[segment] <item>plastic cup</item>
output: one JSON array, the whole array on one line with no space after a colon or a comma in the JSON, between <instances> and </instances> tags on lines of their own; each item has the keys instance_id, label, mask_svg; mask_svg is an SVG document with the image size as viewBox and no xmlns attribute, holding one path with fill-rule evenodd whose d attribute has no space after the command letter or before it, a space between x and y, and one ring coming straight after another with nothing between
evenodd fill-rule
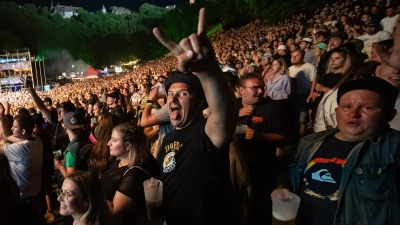
<instances>
[{"instance_id":1,"label":"plastic cup","mask_svg":"<svg viewBox=\"0 0 400 225\"><path fill-rule=\"evenodd\" d=\"M161 219L162 217L162 203L163 185L162 181L152 178L143 182L145 198L146 201L147 215L149 219Z\"/></svg>"},{"instance_id":2,"label":"plastic cup","mask_svg":"<svg viewBox=\"0 0 400 225\"><path fill-rule=\"evenodd\" d=\"M163 84L159 82L158 82L152 87L150 88L153 89L158 86L158 90L157 95L158 98L165 97L166 95L166 93L163 87Z\"/></svg>"},{"instance_id":3,"label":"plastic cup","mask_svg":"<svg viewBox=\"0 0 400 225\"><path fill-rule=\"evenodd\" d=\"M272 225L294 225L298 210L300 202L300 197L297 195L293 193L289 192L289 197L285 199L283 199L272 196L272 214L273 216L272 221Z\"/></svg>"}]
</instances>

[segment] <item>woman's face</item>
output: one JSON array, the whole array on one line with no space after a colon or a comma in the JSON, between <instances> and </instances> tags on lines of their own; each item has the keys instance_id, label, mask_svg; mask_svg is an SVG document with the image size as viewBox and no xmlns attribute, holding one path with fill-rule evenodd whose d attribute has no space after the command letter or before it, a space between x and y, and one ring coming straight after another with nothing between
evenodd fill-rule
<instances>
[{"instance_id":1,"label":"woman's face","mask_svg":"<svg viewBox=\"0 0 400 225\"><path fill-rule=\"evenodd\" d=\"M273 61L272 66L273 67L271 67L274 74L280 73L280 72L282 68L278 62L277 61Z\"/></svg>"},{"instance_id":2,"label":"woman's face","mask_svg":"<svg viewBox=\"0 0 400 225\"><path fill-rule=\"evenodd\" d=\"M114 129L112 133L112 136L110 140L107 145L109 146L110 150L110 155L117 157L120 157L125 155L128 154L126 141L125 143L123 140L123 137L119 132Z\"/></svg>"},{"instance_id":3,"label":"woman's face","mask_svg":"<svg viewBox=\"0 0 400 225\"><path fill-rule=\"evenodd\" d=\"M344 64L345 60L346 59L339 54L340 53L335 52L331 55L330 62L330 66L331 68L336 70L342 68Z\"/></svg>"},{"instance_id":4,"label":"woman's face","mask_svg":"<svg viewBox=\"0 0 400 225\"><path fill-rule=\"evenodd\" d=\"M57 199L60 203L60 214L64 216L69 215L77 215L82 214L86 211L88 207L88 203L82 200L82 193L78 186L71 180L67 178L67 179L64 180L62 187L62 191L60 194Z\"/></svg>"},{"instance_id":5,"label":"woman's face","mask_svg":"<svg viewBox=\"0 0 400 225\"><path fill-rule=\"evenodd\" d=\"M314 57L317 57L322 55L323 51L322 49L318 48L314 48Z\"/></svg>"},{"instance_id":6,"label":"woman's face","mask_svg":"<svg viewBox=\"0 0 400 225\"><path fill-rule=\"evenodd\" d=\"M93 114L93 105L91 104L89 104L87 110L88 114Z\"/></svg>"},{"instance_id":7,"label":"woman's face","mask_svg":"<svg viewBox=\"0 0 400 225\"><path fill-rule=\"evenodd\" d=\"M93 112L94 116L99 117L101 112L101 109L96 105L94 105L93 108Z\"/></svg>"}]
</instances>

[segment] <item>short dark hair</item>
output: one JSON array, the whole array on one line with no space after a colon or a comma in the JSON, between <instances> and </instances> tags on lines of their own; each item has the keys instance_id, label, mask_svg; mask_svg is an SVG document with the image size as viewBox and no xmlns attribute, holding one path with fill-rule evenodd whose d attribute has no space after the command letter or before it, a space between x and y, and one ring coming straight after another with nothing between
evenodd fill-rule
<instances>
[{"instance_id":1,"label":"short dark hair","mask_svg":"<svg viewBox=\"0 0 400 225\"><path fill-rule=\"evenodd\" d=\"M34 119L31 115L22 113L23 114L19 114L14 117L14 120L18 122L18 125L22 128L20 129L25 129L26 133L30 135L32 134L35 125L34 123Z\"/></svg>"},{"instance_id":2,"label":"short dark hair","mask_svg":"<svg viewBox=\"0 0 400 225\"><path fill-rule=\"evenodd\" d=\"M257 79L264 83L261 77L258 73L246 73L246 74L240 77L239 81L239 85L240 87L244 87L245 85L246 80L251 79Z\"/></svg>"},{"instance_id":3,"label":"short dark hair","mask_svg":"<svg viewBox=\"0 0 400 225\"><path fill-rule=\"evenodd\" d=\"M62 102L59 106L59 108L63 108L65 112L75 112L75 108L76 109L74 104L69 101L64 101L66 102Z\"/></svg>"},{"instance_id":4,"label":"short dark hair","mask_svg":"<svg viewBox=\"0 0 400 225\"><path fill-rule=\"evenodd\" d=\"M306 57L305 56L305 51L301 49L297 49L295 50L291 53L298 52L301 54L302 58Z\"/></svg>"}]
</instances>

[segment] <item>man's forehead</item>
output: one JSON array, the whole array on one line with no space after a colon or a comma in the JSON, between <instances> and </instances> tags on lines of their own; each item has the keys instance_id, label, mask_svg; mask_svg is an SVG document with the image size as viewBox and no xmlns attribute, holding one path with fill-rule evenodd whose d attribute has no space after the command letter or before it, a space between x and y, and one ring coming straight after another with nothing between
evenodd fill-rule
<instances>
[{"instance_id":1,"label":"man's forehead","mask_svg":"<svg viewBox=\"0 0 400 225\"><path fill-rule=\"evenodd\" d=\"M378 98L382 97L381 94L371 90L360 89L356 89L356 90L349 91L343 94L341 98L340 97L340 102L353 99L361 97L363 99L372 103L375 103ZM367 96L369 97L366 97ZM379 100L378 101L379 103Z\"/></svg>"},{"instance_id":2,"label":"man's forehead","mask_svg":"<svg viewBox=\"0 0 400 225\"><path fill-rule=\"evenodd\" d=\"M188 90L189 90L190 86L187 84L183 82L174 82L176 83L171 84L168 90L169 91L171 91L173 89Z\"/></svg>"},{"instance_id":3,"label":"man's forehead","mask_svg":"<svg viewBox=\"0 0 400 225\"><path fill-rule=\"evenodd\" d=\"M250 84L252 83L255 84L253 83L257 84L261 84L264 82L257 78L249 78L245 80L246 85L247 84Z\"/></svg>"}]
</instances>

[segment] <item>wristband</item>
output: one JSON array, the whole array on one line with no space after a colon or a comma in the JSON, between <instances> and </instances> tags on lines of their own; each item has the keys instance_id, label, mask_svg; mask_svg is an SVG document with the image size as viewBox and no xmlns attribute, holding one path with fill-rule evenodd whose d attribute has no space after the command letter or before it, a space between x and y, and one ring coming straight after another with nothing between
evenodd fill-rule
<instances>
[{"instance_id":1,"label":"wristband","mask_svg":"<svg viewBox=\"0 0 400 225\"><path fill-rule=\"evenodd\" d=\"M148 103L153 104L153 101L149 100L148 99L146 103L148 104L150 104Z\"/></svg>"}]
</instances>

